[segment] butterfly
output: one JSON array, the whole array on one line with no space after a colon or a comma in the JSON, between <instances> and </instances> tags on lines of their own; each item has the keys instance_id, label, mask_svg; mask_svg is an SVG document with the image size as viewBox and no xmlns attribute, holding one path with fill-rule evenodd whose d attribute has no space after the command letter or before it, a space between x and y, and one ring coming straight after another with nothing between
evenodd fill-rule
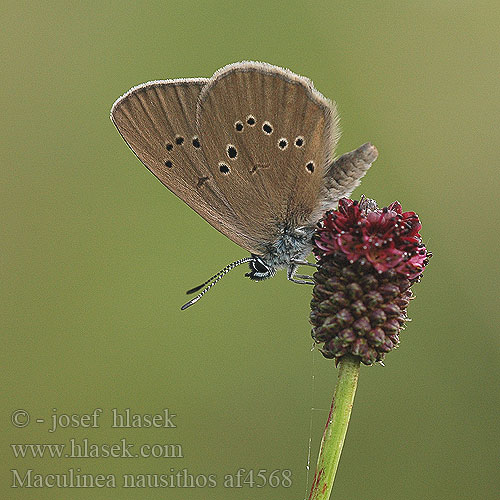
<instances>
[{"instance_id":1,"label":"butterfly","mask_svg":"<svg viewBox=\"0 0 500 500\"><path fill-rule=\"evenodd\" d=\"M296 274L298 266L309 264L305 260L312 247L312 238L317 222L325 211L335 208L340 198L349 196L379 154L370 142L336 159L333 155L340 135L336 105L315 89L311 81L286 69L266 63L247 61L228 65L220 69L210 78L194 78L151 81L132 88L115 102L110 117L123 138L142 163L169 189L216 229L248 252L250 256L231 263L204 283L188 292L193 293L207 287L182 308L186 308L193 304L228 272L239 264L248 263L251 271L245 275L257 281L272 277L278 269L287 268L287 278L294 283L312 284L311 277Z\"/></svg>"}]
</instances>

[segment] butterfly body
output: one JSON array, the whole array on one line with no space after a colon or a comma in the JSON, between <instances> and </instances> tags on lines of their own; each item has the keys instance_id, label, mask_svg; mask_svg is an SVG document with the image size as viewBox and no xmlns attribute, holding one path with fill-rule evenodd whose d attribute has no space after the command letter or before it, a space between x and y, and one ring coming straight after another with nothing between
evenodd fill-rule
<instances>
[{"instance_id":1,"label":"butterfly body","mask_svg":"<svg viewBox=\"0 0 500 500\"><path fill-rule=\"evenodd\" d=\"M350 194L377 156L377 150L369 143L357 150L334 160L333 155L340 134L336 106L316 90L311 81L288 70L265 63L243 62L229 65L219 70L209 79L203 78L155 81L135 87L118 99L111 110L111 118L126 142L137 156L156 177L214 227L233 241L251 253L249 278L259 280L273 276L278 269L287 268L287 277L293 281L297 261L304 261L311 248L311 240L315 225L325 210L335 208L339 199Z\"/></svg>"},{"instance_id":2,"label":"butterfly body","mask_svg":"<svg viewBox=\"0 0 500 500\"><path fill-rule=\"evenodd\" d=\"M309 227L291 228L283 228L276 240L270 243L267 243L260 255L254 254L259 257L261 261L269 270L267 277L272 277L278 269L288 268L291 276L296 268L295 262L304 260L310 252L312 247L312 236L314 232L314 226ZM261 275L257 275L259 279L264 279Z\"/></svg>"}]
</instances>

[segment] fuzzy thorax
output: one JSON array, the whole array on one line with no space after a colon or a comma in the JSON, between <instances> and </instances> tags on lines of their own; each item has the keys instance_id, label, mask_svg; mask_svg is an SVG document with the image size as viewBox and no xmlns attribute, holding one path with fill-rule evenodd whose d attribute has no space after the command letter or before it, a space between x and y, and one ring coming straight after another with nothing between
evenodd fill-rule
<instances>
[{"instance_id":1,"label":"fuzzy thorax","mask_svg":"<svg viewBox=\"0 0 500 500\"><path fill-rule=\"evenodd\" d=\"M280 235L273 243L264 245L265 250L260 256L263 262L274 274L276 270L287 268L294 265L293 261L305 259L312 250L312 237L315 230L315 226L304 226L293 229L283 229Z\"/></svg>"}]
</instances>

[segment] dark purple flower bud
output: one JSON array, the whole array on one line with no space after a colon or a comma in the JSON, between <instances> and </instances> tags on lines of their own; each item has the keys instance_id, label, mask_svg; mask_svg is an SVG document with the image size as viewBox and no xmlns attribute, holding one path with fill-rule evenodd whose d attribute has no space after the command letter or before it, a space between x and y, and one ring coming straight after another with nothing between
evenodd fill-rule
<instances>
[{"instance_id":1,"label":"dark purple flower bud","mask_svg":"<svg viewBox=\"0 0 500 500\"><path fill-rule=\"evenodd\" d=\"M401 316L401 310L396 304L392 303L387 303L382 306L382 309L385 313L388 318L397 317Z\"/></svg>"},{"instance_id":2,"label":"dark purple flower bud","mask_svg":"<svg viewBox=\"0 0 500 500\"><path fill-rule=\"evenodd\" d=\"M386 337L385 333L383 329L379 327L377 327L370 330L371 331L366 334L366 337L370 344L374 346L379 346L385 341Z\"/></svg>"},{"instance_id":3,"label":"dark purple flower bud","mask_svg":"<svg viewBox=\"0 0 500 500\"><path fill-rule=\"evenodd\" d=\"M360 284L365 291L367 291L376 290L379 285L379 282L375 276L371 274L367 274L369 275L363 276L361 277Z\"/></svg>"},{"instance_id":4,"label":"dark purple flower bud","mask_svg":"<svg viewBox=\"0 0 500 500\"><path fill-rule=\"evenodd\" d=\"M343 330L338 334L338 338L342 341L342 346L345 346L355 341L357 337L357 336L351 328L347 328Z\"/></svg>"},{"instance_id":5,"label":"dark purple flower bud","mask_svg":"<svg viewBox=\"0 0 500 500\"><path fill-rule=\"evenodd\" d=\"M336 318L337 322L340 327L344 327L350 325L353 321L354 319L349 309L342 309L336 314Z\"/></svg>"},{"instance_id":6,"label":"dark purple flower bud","mask_svg":"<svg viewBox=\"0 0 500 500\"><path fill-rule=\"evenodd\" d=\"M314 288L314 295L317 299L318 300L323 300L327 298L329 298L330 294L328 289L324 286L319 284L316 284Z\"/></svg>"},{"instance_id":7,"label":"dark purple flower bud","mask_svg":"<svg viewBox=\"0 0 500 500\"><path fill-rule=\"evenodd\" d=\"M363 336L371 330L372 326L368 318L364 317L357 319L352 325L353 328L358 334Z\"/></svg>"},{"instance_id":8,"label":"dark purple flower bud","mask_svg":"<svg viewBox=\"0 0 500 500\"><path fill-rule=\"evenodd\" d=\"M349 304L349 302L345 295L343 291L338 291L333 293L330 297L330 301L335 310L338 310L345 307Z\"/></svg>"},{"instance_id":9,"label":"dark purple flower bud","mask_svg":"<svg viewBox=\"0 0 500 500\"><path fill-rule=\"evenodd\" d=\"M367 313L367 309L363 302L360 300L355 300L351 305L351 310L356 318L364 315Z\"/></svg>"},{"instance_id":10,"label":"dark purple flower bud","mask_svg":"<svg viewBox=\"0 0 500 500\"><path fill-rule=\"evenodd\" d=\"M373 290L364 295L363 300L366 306L372 308L377 306L383 303L384 299L382 295L379 291Z\"/></svg>"},{"instance_id":11,"label":"dark purple flower bud","mask_svg":"<svg viewBox=\"0 0 500 500\"><path fill-rule=\"evenodd\" d=\"M384 331L388 334L390 334L397 333L400 329L400 325L398 321L396 319L392 318L392 319L387 320L383 327Z\"/></svg>"},{"instance_id":12,"label":"dark purple flower bud","mask_svg":"<svg viewBox=\"0 0 500 500\"><path fill-rule=\"evenodd\" d=\"M378 350L382 352L388 352L392 350L395 347L392 341L388 338L386 338L384 342L379 346L378 345Z\"/></svg>"},{"instance_id":13,"label":"dark purple flower bud","mask_svg":"<svg viewBox=\"0 0 500 500\"><path fill-rule=\"evenodd\" d=\"M399 287L395 284L388 283L379 287L378 291L385 297L393 299L400 295L400 291Z\"/></svg>"},{"instance_id":14,"label":"dark purple flower bud","mask_svg":"<svg viewBox=\"0 0 500 500\"><path fill-rule=\"evenodd\" d=\"M373 326L378 326L384 324L386 321L387 317L385 313L381 308L373 310L370 314L370 321Z\"/></svg>"},{"instance_id":15,"label":"dark purple flower bud","mask_svg":"<svg viewBox=\"0 0 500 500\"><path fill-rule=\"evenodd\" d=\"M336 291L340 291L344 289L345 285L341 279L334 276L329 278L325 281L324 285L327 290L335 292Z\"/></svg>"},{"instance_id":16,"label":"dark purple flower bud","mask_svg":"<svg viewBox=\"0 0 500 500\"><path fill-rule=\"evenodd\" d=\"M332 333L330 333L328 329L321 326L312 329L311 334L311 335L315 341L319 343L329 341L332 337Z\"/></svg>"},{"instance_id":17,"label":"dark purple flower bud","mask_svg":"<svg viewBox=\"0 0 500 500\"><path fill-rule=\"evenodd\" d=\"M350 282L346 287L346 292L349 299L354 300L359 299L363 294L363 289L359 284L355 282Z\"/></svg>"}]
</instances>

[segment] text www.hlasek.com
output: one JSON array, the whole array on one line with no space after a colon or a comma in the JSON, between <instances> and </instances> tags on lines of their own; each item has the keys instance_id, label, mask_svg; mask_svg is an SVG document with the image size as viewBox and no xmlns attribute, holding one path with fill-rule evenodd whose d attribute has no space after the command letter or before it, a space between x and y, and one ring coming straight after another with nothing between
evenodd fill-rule
<instances>
[{"instance_id":1,"label":"text www.hlasek.com","mask_svg":"<svg viewBox=\"0 0 500 500\"><path fill-rule=\"evenodd\" d=\"M133 443L128 443L125 438L115 443L92 443L87 437L80 440L72 438L69 443L35 444L11 444L13 455L17 458L184 458L182 447L180 444L142 444L138 447Z\"/></svg>"}]
</instances>

